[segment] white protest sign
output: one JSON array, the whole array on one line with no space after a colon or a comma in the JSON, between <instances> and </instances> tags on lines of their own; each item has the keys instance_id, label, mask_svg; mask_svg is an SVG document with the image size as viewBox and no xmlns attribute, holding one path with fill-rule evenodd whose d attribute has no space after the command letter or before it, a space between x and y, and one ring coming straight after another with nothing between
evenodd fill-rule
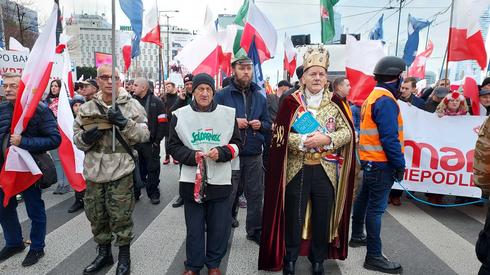
<instances>
[{"instance_id":1,"label":"white protest sign","mask_svg":"<svg viewBox=\"0 0 490 275\"><path fill-rule=\"evenodd\" d=\"M426 112L403 102L399 101L401 111L404 122L404 137L406 169L402 185L411 191L423 192L480 198L481 190L473 184L473 159L478 130L486 118L479 116L445 116L440 118L435 114ZM402 189L395 183L392 188Z\"/></svg>"},{"instance_id":2,"label":"white protest sign","mask_svg":"<svg viewBox=\"0 0 490 275\"><path fill-rule=\"evenodd\" d=\"M24 68L28 58L29 52L9 51L1 51L0 54L0 76L8 72L9 73L13 73L22 74Z\"/></svg>"}]
</instances>

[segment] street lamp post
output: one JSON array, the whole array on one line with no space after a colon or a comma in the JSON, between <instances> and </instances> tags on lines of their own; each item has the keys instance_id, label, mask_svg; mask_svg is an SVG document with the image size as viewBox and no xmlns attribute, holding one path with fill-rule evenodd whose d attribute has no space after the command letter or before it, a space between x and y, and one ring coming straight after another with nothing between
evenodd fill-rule
<instances>
[{"instance_id":1,"label":"street lamp post","mask_svg":"<svg viewBox=\"0 0 490 275\"><path fill-rule=\"evenodd\" d=\"M162 15L166 17L167 30L166 35L166 60L167 76L168 78L169 74L170 68L169 69L170 57L170 41L169 37L170 33L169 20L171 16L168 15L168 13L176 13L180 11L178 10L165 10L163 11L159 11L159 14L164 14ZM161 47L160 49L160 59L162 59L161 56L162 58Z\"/></svg>"}]
</instances>

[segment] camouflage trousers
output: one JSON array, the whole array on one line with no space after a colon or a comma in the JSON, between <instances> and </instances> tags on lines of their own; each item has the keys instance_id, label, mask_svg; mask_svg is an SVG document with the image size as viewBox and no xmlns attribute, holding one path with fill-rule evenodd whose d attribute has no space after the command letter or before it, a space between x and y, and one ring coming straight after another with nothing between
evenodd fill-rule
<instances>
[{"instance_id":1,"label":"camouflage trousers","mask_svg":"<svg viewBox=\"0 0 490 275\"><path fill-rule=\"evenodd\" d=\"M104 183L98 183L87 181L87 185L84 198L85 210L86 215L91 224L91 227L95 242L99 244L110 244L116 235L116 240L115 245L120 246L129 245L133 237L132 230L133 224L132 217L135 201L133 190L133 176L131 174L115 181Z\"/></svg>"}]
</instances>

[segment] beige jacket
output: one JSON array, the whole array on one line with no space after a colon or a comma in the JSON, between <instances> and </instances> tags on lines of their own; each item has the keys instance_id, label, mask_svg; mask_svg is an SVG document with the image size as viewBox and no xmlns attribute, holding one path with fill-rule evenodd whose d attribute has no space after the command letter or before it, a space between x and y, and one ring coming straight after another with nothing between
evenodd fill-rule
<instances>
[{"instance_id":1,"label":"beige jacket","mask_svg":"<svg viewBox=\"0 0 490 275\"><path fill-rule=\"evenodd\" d=\"M117 180L132 173L135 167L134 162L130 156L116 139L116 149L114 153L112 150L112 142L113 138L112 129L102 130L104 134L101 139L94 144L90 145L84 143L82 139L82 135L84 131L84 124L87 119L100 119L101 115L100 111L96 104L100 104L107 111L108 107L102 100L102 93L99 91L92 100L82 105L74 122L74 144L81 150L85 152L84 167L84 176L86 180L94 182L101 183ZM147 142L149 140L150 134L147 125L146 113L143 107L127 92L121 87L116 101L124 116L128 119L128 123L121 132L122 135L130 145Z\"/></svg>"},{"instance_id":2,"label":"beige jacket","mask_svg":"<svg viewBox=\"0 0 490 275\"><path fill-rule=\"evenodd\" d=\"M481 127L479 131L478 137L475 148L474 157L473 170L474 168L474 181L477 186L481 188L484 195L490 195L490 119L487 118Z\"/></svg>"}]
</instances>

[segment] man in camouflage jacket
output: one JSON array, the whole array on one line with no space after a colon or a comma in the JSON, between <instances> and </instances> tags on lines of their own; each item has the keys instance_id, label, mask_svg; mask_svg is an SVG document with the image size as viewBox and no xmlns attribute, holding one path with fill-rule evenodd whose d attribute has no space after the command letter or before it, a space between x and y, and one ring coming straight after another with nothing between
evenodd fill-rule
<instances>
[{"instance_id":1,"label":"man in camouflage jacket","mask_svg":"<svg viewBox=\"0 0 490 275\"><path fill-rule=\"evenodd\" d=\"M117 236L115 244L119 247L117 274L129 274L130 264L129 246L133 237L132 230L133 223L131 217L134 207L133 178L132 173L135 167L135 163L121 144L116 140L115 152L112 150L113 124L129 145L147 142L150 135L147 125L147 120L144 108L125 90L121 86L117 70L115 86L118 93L116 101L116 108L111 108L112 96L111 65L103 65L97 69L97 80L100 90L92 100L82 105L74 123L74 143L81 150L85 152L84 167L84 174L87 184L84 201L86 215L90 222L95 242L99 245L98 254L94 261L84 269L84 274L93 274L104 267L113 263L111 245L113 234Z\"/></svg>"},{"instance_id":2,"label":"man in camouflage jacket","mask_svg":"<svg viewBox=\"0 0 490 275\"><path fill-rule=\"evenodd\" d=\"M487 119L479 130L478 137L475 149L473 166L474 172L474 182L482 191L483 196L488 197L490 194L490 119ZM483 263L478 274L481 275L486 274L490 274L490 204L487 203L488 209L484 228L480 233L475 248L478 259Z\"/></svg>"}]
</instances>

